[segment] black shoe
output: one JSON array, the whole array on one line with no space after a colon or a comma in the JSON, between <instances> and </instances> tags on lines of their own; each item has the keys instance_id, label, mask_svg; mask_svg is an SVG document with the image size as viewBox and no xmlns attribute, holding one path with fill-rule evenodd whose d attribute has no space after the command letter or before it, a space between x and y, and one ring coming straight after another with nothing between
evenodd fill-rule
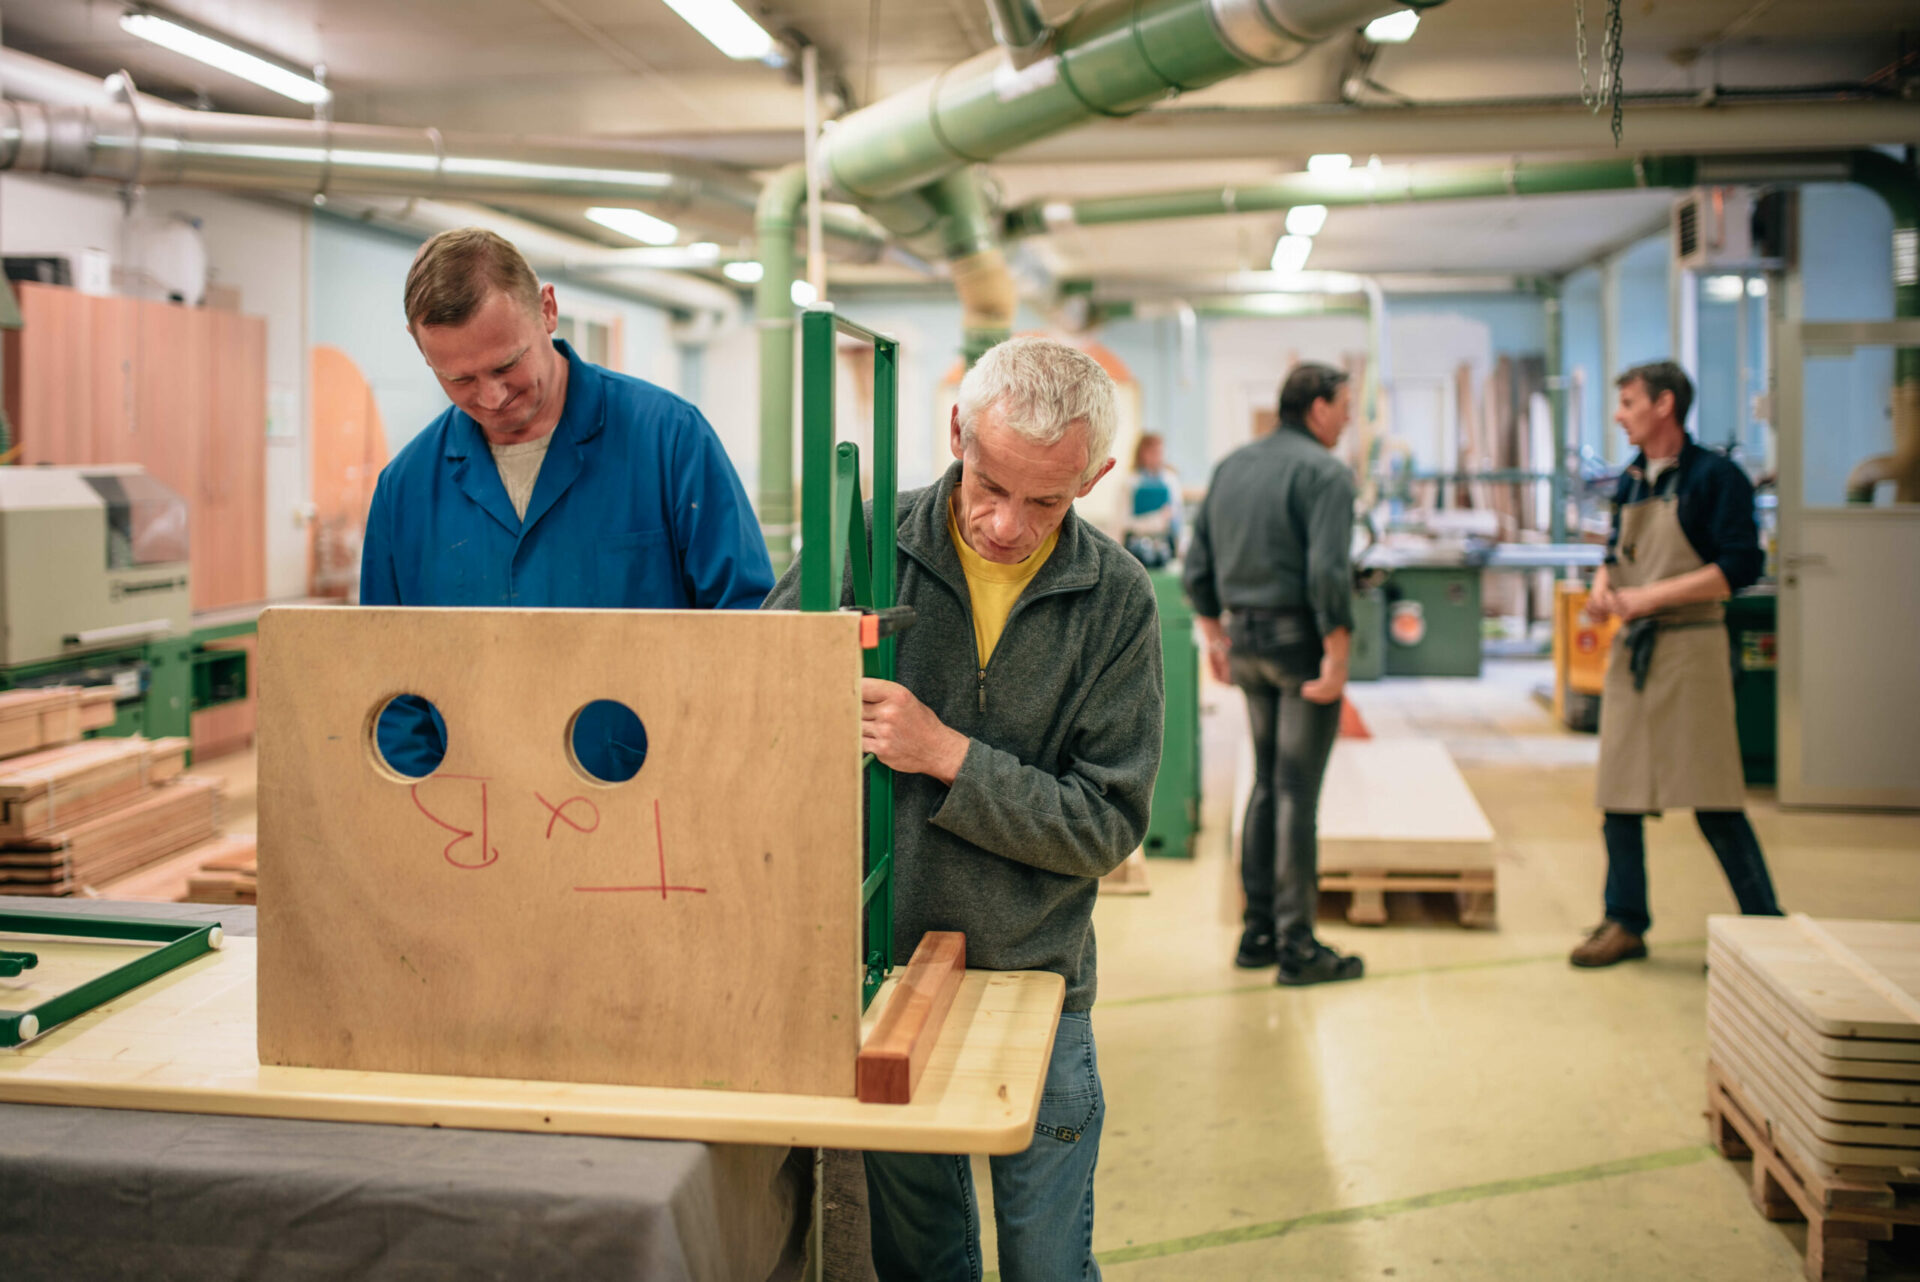
<instances>
[{"instance_id":1,"label":"black shoe","mask_svg":"<svg viewBox=\"0 0 1920 1282\"><path fill-rule=\"evenodd\" d=\"M1261 969L1275 965L1279 958L1278 942L1272 933L1243 932L1234 962L1235 966L1244 969Z\"/></svg>"},{"instance_id":2,"label":"black shoe","mask_svg":"<svg viewBox=\"0 0 1920 1282\"><path fill-rule=\"evenodd\" d=\"M1364 976L1364 960L1358 956L1341 954L1317 942L1310 953L1297 954L1290 951L1280 958L1276 982L1284 986L1302 986L1359 979Z\"/></svg>"}]
</instances>

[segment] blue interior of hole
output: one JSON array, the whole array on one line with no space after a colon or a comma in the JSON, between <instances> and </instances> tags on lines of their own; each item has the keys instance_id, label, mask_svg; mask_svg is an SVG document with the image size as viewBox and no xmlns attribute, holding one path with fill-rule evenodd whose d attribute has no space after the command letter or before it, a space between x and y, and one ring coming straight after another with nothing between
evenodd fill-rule
<instances>
[{"instance_id":1,"label":"blue interior of hole","mask_svg":"<svg viewBox=\"0 0 1920 1282\"><path fill-rule=\"evenodd\" d=\"M423 697L409 694L395 697L381 710L375 727L375 746L382 760L397 773L411 779L425 778L439 768L446 754L447 732L444 720L434 705Z\"/></svg>"},{"instance_id":2,"label":"blue interior of hole","mask_svg":"<svg viewBox=\"0 0 1920 1282\"><path fill-rule=\"evenodd\" d=\"M647 753L647 735L641 719L627 706L616 701L601 699L587 704L575 717L572 732L572 755L583 771L596 780L606 783L620 783L632 779L643 766Z\"/></svg>"}]
</instances>

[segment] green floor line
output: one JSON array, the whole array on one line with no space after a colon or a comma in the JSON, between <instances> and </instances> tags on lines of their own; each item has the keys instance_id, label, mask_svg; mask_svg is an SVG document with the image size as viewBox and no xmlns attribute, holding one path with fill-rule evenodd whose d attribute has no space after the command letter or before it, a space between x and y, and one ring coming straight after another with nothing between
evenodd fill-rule
<instances>
[{"instance_id":1,"label":"green floor line","mask_svg":"<svg viewBox=\"0 0 1920 1282\"><path fill-rule=\"evenodd\" d=\"M1566 951L1549 954L1502 958L1370 972L1361 983L1383 980L1557 962L1566 964ZM1246 984L1223 988L1151 995L1102 1001L1097 1004L1100 1010L1198 999L1273 993L1277 991L1295 991L1268 982ZM1705 938L1663 942L1659 947L1663 952L1705 948Z\"/></svg>"},{"instance_id":2,"label":"green floor line","mask_svg":"<svg viewBox=\"0 0 1920 1282\"><path fill-rule=\"evenodd\" d=\"M1306 1229L1387 1218L1412 1212L1592 1182L1625 1175L1683 1167L1703 1161L1715 1153L1710 1145L1700 1144L1558 1172L1490 1182L1362 1206L1308 1214L1293 1218L1123 1247L1095 1253L1099 1264L1107 1266L1166 1257L1280 1237ZM983 1282L997 1282L998 1273L987 1273Z\"/></svg>"}]
</instances>

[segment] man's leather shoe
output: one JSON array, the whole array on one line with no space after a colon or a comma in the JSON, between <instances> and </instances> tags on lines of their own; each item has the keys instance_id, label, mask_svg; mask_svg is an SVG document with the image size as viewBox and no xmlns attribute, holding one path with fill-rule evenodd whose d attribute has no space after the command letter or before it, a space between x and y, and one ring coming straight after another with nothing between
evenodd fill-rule
<instances>
[{"instance_id":1,"label":"man's leather shoe","mask_svg":"<svg viewBox=\"0 0 1920 1282\"><path fill-rule=\"evenodd\" d=\"M1261 969L1275 965L1279 958L1278 942L1272 933L1258 933L1250 931L1243 933L1234 962L1237 967L1244 969Z\"/></svg>"},{"instance_id":2,"label":"man's leather shoe","mask_svg":"<svg viewBox=\"0 0 1920 1282\"><path fill-rule=\"evenodd\" d=\"M1644 958L1649 954L1642 936L1629 932L1617 922L1608 919L1592 930L1585 941L1572 952L1569 959L1572 965L1583 968L1597 968L1610 966L1626 960Z\"/></svg>"}]
</instances>

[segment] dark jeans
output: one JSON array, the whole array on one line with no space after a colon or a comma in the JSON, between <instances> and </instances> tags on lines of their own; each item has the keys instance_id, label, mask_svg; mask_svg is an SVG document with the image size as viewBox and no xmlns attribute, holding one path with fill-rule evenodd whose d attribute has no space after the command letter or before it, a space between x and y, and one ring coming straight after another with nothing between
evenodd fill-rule
<instances>
[{"instance_id":1,"label":"dark jeans","mask_svg":"<svg viewBox=\"0 0 1920 1282\"><path fill-rule=\"evenodd\" d=\"M1743 915L1782 916L1760 846L1744 811L1695 811L1700 829L1717 856ZM1643 936L1651 926L1645 866L1644 816L1637 813L1606 812L1603 829L1608 858L1605 900L1606 916L1634 934Z\"/></svg>"},{"instance_id":2,"label":"dark jeans","mask_svg":"<svg viewBox=\"0 0 1920 1282\"><path fill-rule=\"evenodd\" d=\"M1246 697L1254 749L1254 781L1243 828L1240 871L1246 897L1245 926L1250 935L1272 932L1281 944L1301 951L1312 944L1317 894L1317 806L1326 766L1339 729L1341 704L1316 704L1299 693L1302 681L1317 675L1320 649L1317 635L1306 641L1292 639L1284 617L1277 623L1256 618L1233 630L1230 675Z\"/></svg>"}]
</instances>

